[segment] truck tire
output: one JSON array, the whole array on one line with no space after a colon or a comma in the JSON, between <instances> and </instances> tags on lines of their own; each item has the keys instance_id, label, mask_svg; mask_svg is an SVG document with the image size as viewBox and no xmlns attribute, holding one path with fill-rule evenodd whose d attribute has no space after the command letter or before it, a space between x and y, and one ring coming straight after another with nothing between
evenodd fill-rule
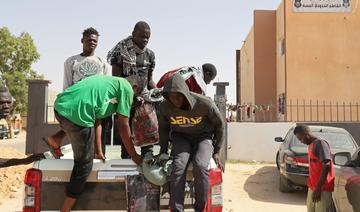
<instances>
[{"instance_id":1,"label":"truck tire","mask_svg":"<svg viewBox=\"0 0 360 212\"><path fill-rule=\"evenodd\" d=\"M285 193L289 193L293 191L293 188L292 187L287 180L282 174L280 174L279 183L279 191Z\"/></svg>"},{"instance_id":2,"label":"truck tire","mask_svg":"<svg viewBox=\"0 0 360 212\"><path fill-rule=\"evenodd\" d=\"M276 157L276 161L277 169L280 170L279 159L279 152L277 152Z\"/></svg>"}]
</instances>

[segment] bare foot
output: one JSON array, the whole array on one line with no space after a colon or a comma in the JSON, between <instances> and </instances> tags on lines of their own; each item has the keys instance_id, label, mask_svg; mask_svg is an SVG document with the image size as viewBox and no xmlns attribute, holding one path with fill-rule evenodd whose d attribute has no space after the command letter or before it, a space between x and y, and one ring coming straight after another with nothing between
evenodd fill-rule
<instances>
[{"instance_id":1,"label":"bare foot","mask_svg":"<svg viewBox=\"0 0 360 212\"><path fill-rule=\"evenodd\" d=\"M52 138L53 139L49 139L52 137L50 137L47 139L43 137L42 140L47 144L50 149L51 154L53 155L55 159L61 159L59 158L63 156L63 155L60 148L60 145L56 143L57 141ZM58 147L53 147L56 146Z\"/></svg>"}]
</instances>

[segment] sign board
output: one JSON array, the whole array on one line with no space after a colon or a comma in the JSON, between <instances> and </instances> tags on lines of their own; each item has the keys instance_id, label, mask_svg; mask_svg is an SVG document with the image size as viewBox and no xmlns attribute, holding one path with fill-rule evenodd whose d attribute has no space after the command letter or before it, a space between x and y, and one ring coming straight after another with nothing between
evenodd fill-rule
<instances>
[{"instance_id":1,"label":"sign board","mask_svg":"<svg viewBox=\"0 0 360 212\"><path fill-rule=\"evenodd\" d=\"M296 12L322 12L329 13L333 12L350 13L351 11L352 4L351 0L294 0L292 1L293 5L293 11Z\"/></svg>"}]
</instances>

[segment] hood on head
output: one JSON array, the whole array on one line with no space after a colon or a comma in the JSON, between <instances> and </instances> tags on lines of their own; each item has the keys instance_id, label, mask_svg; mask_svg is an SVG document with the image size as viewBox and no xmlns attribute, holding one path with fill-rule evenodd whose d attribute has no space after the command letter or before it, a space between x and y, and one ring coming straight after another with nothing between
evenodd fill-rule
<instances>
[{"instance_id":1,"label":"hood on head","mask_svg":"<svg viewBox=\"0 0 360 212\"><path fill-rule=\"evenodd\" d=\"M195 103L195 98L190 95L190 91L185 81L181 75L179 74L175 74L173 75L167 79L164 85L163 91L163 95L166 100L169 101L168 94L170 92L177 92L183 94L190 105L190 106L192 109Z\"/></svg>"}]
</instances>

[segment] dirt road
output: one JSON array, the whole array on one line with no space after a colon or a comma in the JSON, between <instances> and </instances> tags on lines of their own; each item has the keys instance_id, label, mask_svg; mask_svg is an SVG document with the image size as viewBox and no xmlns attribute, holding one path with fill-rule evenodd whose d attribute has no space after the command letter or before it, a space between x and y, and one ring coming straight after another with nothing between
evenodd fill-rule
<instances>
[{"instance_id":1,"label":"dirt road","mask_svg":"<svg viewBox=\"0 0 360 212\"><path fill-rule=\"evenodd\" d=\"M226 172L224 175L224 212L262 212L266 211L271 212L273 211L278 212L302 212L306 211L306 192L301 192L286 194L279 192L278 187L278 180L279 176L275 165L269 164L249 164L235 163L237 164L228 163L226 166Z\"/></svg>"},{"instance_id":2,"label":"dirt road","mask_svg":"<svg viewBox=\"0 0 360 212\"><path fill-rule=\"evenodd\" d=\"M306 211L305 203L306 197L305 192L300 192L288 194L278 192L278 173L275 165L269 164L255 164L233 163L226 163L226 172L224 175L224 212L261 212L265 211L269 212L273 211L278 212L301 212ZM19 167L2 170L2 177L5 177L5 173L8 174L12 173L13 177L9 176L1 180L0 184L4 189L6 184L11 189L0 192L0 210L5 212L22 210L22 185L19 185L19 180L21 181L25 170L29 166L19 166ZM7 158L12 155L15 157L24 157L23 152L14 150L18 144L9 140L1 144L0 156ZM18 143L25 144L24 139ZM5 145L10 143L13 145Z\"/></svg>"}]
</instances>

